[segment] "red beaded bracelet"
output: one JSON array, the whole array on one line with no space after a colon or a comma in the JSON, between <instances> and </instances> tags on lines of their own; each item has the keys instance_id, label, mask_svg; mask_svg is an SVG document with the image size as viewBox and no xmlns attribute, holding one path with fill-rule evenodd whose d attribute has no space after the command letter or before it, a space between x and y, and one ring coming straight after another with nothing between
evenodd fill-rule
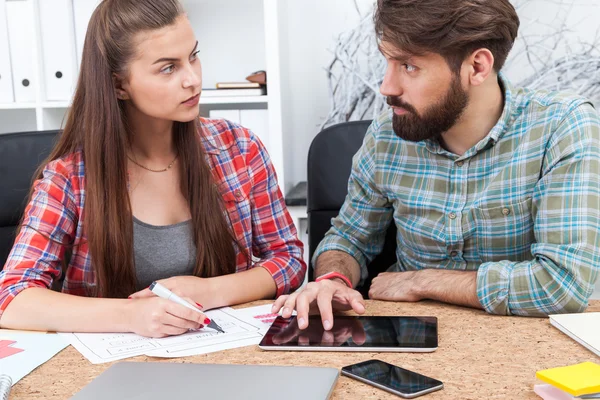
<instances>
[{"instance_id":1,"label":"red beaded bracelet","mask_svg":"<svg viewBox=\"0 0 600 400\"><path fill-rule=\"evenodd\" d=\"M352 284L350 280L347 277L340 273L333 271L320 276L315 279L315 283L325 279L331 279L338 278L342 280L349 288L352 288Z\"/></svg>"}]
</instances>

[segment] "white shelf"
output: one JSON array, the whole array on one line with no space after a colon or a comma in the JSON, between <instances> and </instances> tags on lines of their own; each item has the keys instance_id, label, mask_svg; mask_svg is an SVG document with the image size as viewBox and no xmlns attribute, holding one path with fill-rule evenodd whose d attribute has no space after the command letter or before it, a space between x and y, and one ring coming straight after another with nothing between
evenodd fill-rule
<instances>
[{"instance_id":1,"label":"white shelf","mask_svg":"<svg viewBox=\"0 0 600 400\"><path fill-rule=\"evenodd\" d=\"M56 102L30 103L0 103L0 110L7 110L30 109L36 109L38 106L43 109L53 109L70 108L70 102L57 101Z\"/></svg>"},{"instance_id":2,"label":"white shelf","mask_svg":"<svg viewBox=\"0 0 600 400\"><path fill-rule=\"evenodd\" d=\"M36 107L36 103L0 103L0 110L8 110L27 109L35 109Z\"/></svg>"},{"instance_id":3,"label":"white shelf","mask_svg":"<svg viewBox=\"0 0 600 400\"><path fill-rule=\"evenodd\" d=\"M205 98L201 97L200 104L245 104L268 103L269 98L266 94L262 96L239 96L235 97L231 96L213 97L207 97ZM31 109L35 109L38 105L38 103L0 103L0 110ZM70 107L70 102L62 101L58 101L54 102L44 102L39 104L40 108L45 109L52 108L57 109Z\"/></svg>"},{"instance_id":4,"label":"white shelf","mask_svg":"<svg viewBox=\"0 0 600 400\"><path fill-rule=\"evenodd\" d=\"M69 108L71 104L69 103L71 102L61 101L57 101L53 102L45 102L41 104L41 107L44 108Z\"/></svg>"},{"instance_id":5,"label":"white shelf","mask_svg":"<svg viewBox=\"0 0 600 400\"><path fill-rule=\"evenodd\" d=\"M261 103L268 103L268 97L266 94L261 96L245 96L241 97L227 96L202 97L202 95L200 99L200 104L238 104Z\"/></svg>"}]
</instances>

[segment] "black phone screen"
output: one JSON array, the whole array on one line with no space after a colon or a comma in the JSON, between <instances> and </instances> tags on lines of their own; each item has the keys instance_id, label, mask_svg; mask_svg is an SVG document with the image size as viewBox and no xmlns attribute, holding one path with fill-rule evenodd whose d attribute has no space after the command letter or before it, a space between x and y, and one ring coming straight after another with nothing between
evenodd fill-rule
<instances>
[{"instance_id":1,"label":"black phone screen","mask_svg":"<svg viewBox=\"0 0 600 400\"><path fill-rule=\"evenodd\" d=\"M441 381L419 374L379 360L371 360L343 367L342 370L356 376L404 394L414 394L437 387L441 388L443 384Z\"/></svg>"}]
</instances>

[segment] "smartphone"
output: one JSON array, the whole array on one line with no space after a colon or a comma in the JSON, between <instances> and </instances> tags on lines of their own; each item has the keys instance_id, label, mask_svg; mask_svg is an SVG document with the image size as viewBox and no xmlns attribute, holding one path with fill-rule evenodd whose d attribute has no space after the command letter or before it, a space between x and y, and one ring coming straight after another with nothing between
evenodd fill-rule
<instances>
[{"instance_id":1,"label":"smartphone","mask_svg":"<svg viewBox=\"0 0 600 400\"><path fill-rule=\"evenodd\" d=\"M364 362L342 367L341 374L374 386L404 398L414 398L443 388L443 382L399 367L379 360L369 360Z\"/></svg>"}]
</instances>

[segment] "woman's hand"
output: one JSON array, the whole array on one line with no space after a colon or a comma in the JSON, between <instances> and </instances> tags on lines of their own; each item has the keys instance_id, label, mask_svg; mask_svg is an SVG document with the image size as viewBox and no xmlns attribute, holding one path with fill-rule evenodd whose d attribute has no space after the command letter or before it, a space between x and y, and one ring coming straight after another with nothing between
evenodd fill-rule
<instances>
[{"instance_id":1,"label":"woman's hand","mask_svg":"<svg viewBox=\"0 0 600 400\"><path fill-rule=\"evenodd\" d=\"M190 329L201 329L211 321L204 314L187 308L172 301L157 297L153 295L155 297L140 297L130 300L130 330L135 333L147 337L152 337L157 338L175 335L179 335L186 332ZM191 299L183 298L186 300L191 302Z\"/></svg>"},{"instance_id":2,"label":"woman's hand","mask_svg":"<svg viewBox=\"0 0 600 400\"><path fill-rule=\"evenodd\" d=\"M156 281L180 297L190 299L192 303L197 305L200 309L208 309L213 308L213 300L215 295L212 291L212 287L210 279L201 278L193 276L178 276ZM157 296L147 288L131 295L130 299L150 298Z\"/></svg>"}]
</instances>

